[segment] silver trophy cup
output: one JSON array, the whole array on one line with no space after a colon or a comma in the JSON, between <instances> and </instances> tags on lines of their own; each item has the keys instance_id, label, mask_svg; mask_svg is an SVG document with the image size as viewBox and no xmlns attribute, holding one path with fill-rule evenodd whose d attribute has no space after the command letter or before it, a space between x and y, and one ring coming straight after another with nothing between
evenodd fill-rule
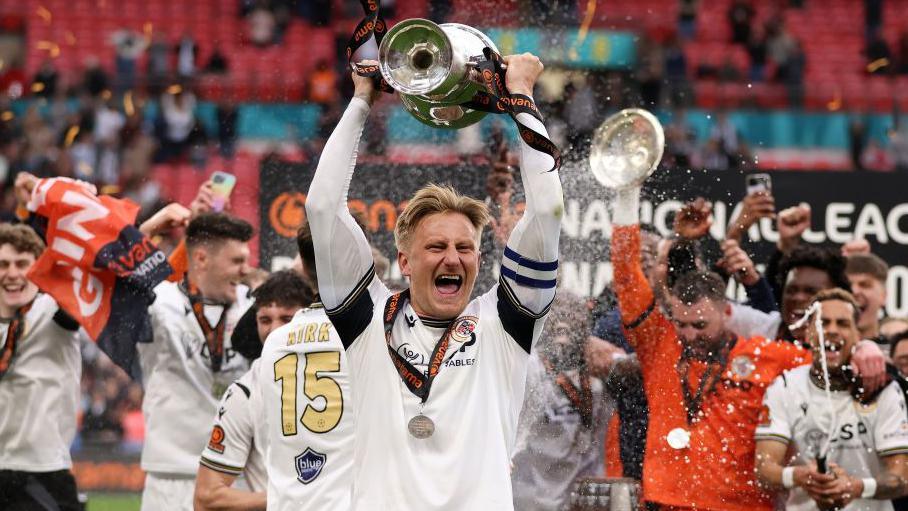
<instances>
[{"instance_id":1,"label":"silver trophy cup","mask_svg":"<svg viewBox=\"0 0 908 511\"><path fill-rule=\"evenodd\" d=\"M610 189L617 190L640 186L656 169L662 157L665 143L662 125L655 116L646 110L633 108L623 110L607 118L596 131L592 137L589 161L593 175L601 184Z\"/></svg>"},{"instance_id":2,"label":"silver trophy cup","mask_svg":"<svg viewBox=\"0 0 908 511\"><path fill-rule=\"evenodd\" d=\"M479 59L483 59L483 49L488 46L497 52L496 46L485 34L469 26L455 23L436 24L428 20L415 18L402 21L389 30L379 46L379 65L384 80L399 93L404 106L415 118L428 125L441 128L459 129L477 122L487 113L464 107L460 105L471 100L476 92L485 89L480 76L476 73L474 64Z\"/></svg>"}]
</instances>

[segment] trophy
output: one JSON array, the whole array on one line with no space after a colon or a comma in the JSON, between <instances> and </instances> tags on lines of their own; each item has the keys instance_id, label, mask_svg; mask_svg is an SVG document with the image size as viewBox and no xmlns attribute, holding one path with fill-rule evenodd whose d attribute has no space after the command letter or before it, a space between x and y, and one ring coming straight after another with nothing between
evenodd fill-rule
<instances>
[{"instance_id":1,"label":"trophy","mask_svg":"<svg viewBox=\"0 0 908 511\"><path fill-rule=\"evenodd\" d=\"M477 91L486 89L474 65L484 59L483 48L488 47L497 52L496 46L485 34L469 26L456 23L436 24L428 20L415 18L402 21L389 30L379 45L379 65L382 76L387 83L398 92L405 107L416 119L430 126L442 128L459 129L477 122L485 116L486 112L465 107L461 104L470 101Z\"/></svg>"},{"instance_id":2,"label":"trophy","mask_svg":"<svg viewBox=\"0 0 908 511\"><path fill-rule=\"evenodd\" d=\"M610 189L617 190L640 186L656 169L663 155L665 141L663 128L657 118L646 110L633 108L623 110L607 118L596 131L592 137L589 161L593 175L601 184Z\"/></svg>"}]
</instances>

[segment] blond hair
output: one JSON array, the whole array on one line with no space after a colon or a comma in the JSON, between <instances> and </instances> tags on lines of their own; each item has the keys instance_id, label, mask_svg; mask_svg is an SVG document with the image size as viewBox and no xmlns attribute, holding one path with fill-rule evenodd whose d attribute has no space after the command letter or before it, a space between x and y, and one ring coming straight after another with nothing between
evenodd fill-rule
<instances>
[{"instance_id":1,"label":"blond hair","mask_svg":"<svg viewBox=\"0 0 908 511\"><path fill-rule=\"evenodd\" d=\"M41 256L45 248L44 242L32 228L23 224L16 224L4 223L0 225L0 246L10 244L17 252L24 253L31 253L37 258Z\"/></svg>"},{"instance_id":2,"label":"blond hair","mask_svg":"<svg viewBox=\"0 0 908 511\"><path fill-rule=\"evenodd\" d=\"M484 203L472 198L460 194L450 186L443 186L435 184L429 184L418 191L409 202L397 220L394 233L396 244L399 250L406 248L419 223L426 217L433 214L451 212L462 214L467 217L478 233L489 223L490 215L487 207Z\"/></svg>"}]
</instances>

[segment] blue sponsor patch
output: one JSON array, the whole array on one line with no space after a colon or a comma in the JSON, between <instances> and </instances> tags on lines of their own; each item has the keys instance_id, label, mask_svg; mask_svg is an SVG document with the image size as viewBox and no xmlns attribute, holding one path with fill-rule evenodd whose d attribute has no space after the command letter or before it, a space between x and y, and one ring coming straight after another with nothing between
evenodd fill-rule
<instances>
[{"instance_id":1,"label":"blue sponsor patch","mask_svg":"<svg viewBox=\"0 0 908 511\"><path fill-rule=\"evenodd\" d=\"M306 450L295 458L295 465L299 481L304 484L308 484L317 478L321 472L326 462L326 455L317 452L307 447Z\"/></svg>"}]
</instances>

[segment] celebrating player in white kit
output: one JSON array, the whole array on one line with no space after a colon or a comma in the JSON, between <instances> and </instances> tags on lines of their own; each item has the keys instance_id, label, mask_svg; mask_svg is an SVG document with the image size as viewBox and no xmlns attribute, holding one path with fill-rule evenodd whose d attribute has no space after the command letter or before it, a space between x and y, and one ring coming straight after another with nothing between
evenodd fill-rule
<instances>
[{"instance_id":1,"label":"celebrating player in white kit","mask_svg":"<svg viewBox=\"0 0 908 511\"><path fill-rule=\"evenodd\" d=\"M890 500L908 494L908 414L905 398L896 382L891 383L871 400L861 401L852 396L848 366L852 351L859 339L857 321L860 309L851 294L839 288L819 292L810 304L820 304L826 363L829 376L829 391L827 395L820 348L821 336L812 318L808 324L807 337L812 349L814 364L798 367L777 377L764 396L764 410L756 433L756 469L761 482L771 487L791 489L786 506L788 510L844 509L849 510L893 510ZM826 458L830 473L819 473L816 458ZM791 447L797 456L792 466L784 466Z\"/></svg>"},{"instance_id":2,"label":"celebrating player in white kit","mask_svg":"<svg viewBox=\"0 0 908 511\"><path fill-rule=\"evenodd\" d=\"M70 446L75 435L77 406L80 391L81 361L78 333L79 325L62 311L50 295L39 292L38 287L26 278L26 274L45 249L44 243L32 229L24 225L1 224L0 229L0 411L0 509L12 511L45 510L75 511L81 508L78 501L75 481L71 473Z\"/></svg>"},{"instance_id":3,"label":"celebrating player in white kit","mask_svg":"<svg viewBox=\"0 0 908 511\"><path fill-rule=\"evenodd\" d=\"M529 354L555 293L560 222L564 207L559 176L551 157L521 142L521 175L526 196L526 212L511 233L504 253L499 284L477 299L469 300L479 267L479 238L489 216L484 203L461 195L449 187L430 185L416 193L398 219L395 232L400 270L410 280L411 289L394 295L376 278L369 244L347 209L347 190L354 169L359 139L376 92L370 79L354 76L356 94L324 149L307 198L306 209L314 241L320 296L346 349L352 380L355 441L353 472L353 510L443 509L500 510L513 508L509 467L523 395ZM511 94L530 96L543 66L537 57L527 54L507 57L506 85ZM519 122L545 135L543 123L529 113L518 113Z\"/></svg>"},{"instance_id":4,"label":"celebrating player in white kit","mask_svg":"<svg viewBox=\"0 0 908 511\"><path fill-rule=\"evenodd\" d=\"M353 413L347 361L340 337L328 318L321 303L317 300L297 313L290 323L274 331L268 339L256 367L258 388L263 406L261 412L267 443L266 458L269 480L267 495L269 511L295 511L301 509L316 511L347 510L350 506L353 458ZM304 277L313 290L317 289L314 248L308 227L304 225L297 238Z\"/></svg>"},{"instance_id":5,"label":"celebrating player in white kit","mask_svg":"<svg viewBox=\"0 0 908 511\"><path fill-rule=\"evenodd\" d=\"M265 430L262 415L261 397L256 371L260 360L256 359L247 373L229 387L222 398L211 431L211 437L201 456L195 488L195 507L197 511L219 510L240 511L265 509L267 480L264 452ZM290 322L298 310L311 302L312 292L300 276L292 270L275 272L252 293L256 302L250 311L254 313L256 342L264 343L271 332ZM243 474L250 491L232 487L235 479ZM237 329L232 340L236 341Z\"/></svg>"},{"instance_id":6,"label":"celebrating player in white kit","mask_svg":"<svg viewBox=\"0 0 908 511\"><path fill-rule=\"evenodd\" d=\"M193 509L194 482L200 454L208 439L208 427L218 408L218 400L229 385L248 369L249 362L232 348L230 338L236 322L251 304L247 288L239 283L246 273L249 254L248 242L254 230L247 222L221 213L207 213L194 218L187 227L186 238L189 267L186 278L181 283L165 282L155 288L156 299L150 310L154 342L138 344L146 390L143 404L146 426L146 437L140 465L147 473L142 500L142 511L188 511Z\"/></svg>"}]
</instances>

